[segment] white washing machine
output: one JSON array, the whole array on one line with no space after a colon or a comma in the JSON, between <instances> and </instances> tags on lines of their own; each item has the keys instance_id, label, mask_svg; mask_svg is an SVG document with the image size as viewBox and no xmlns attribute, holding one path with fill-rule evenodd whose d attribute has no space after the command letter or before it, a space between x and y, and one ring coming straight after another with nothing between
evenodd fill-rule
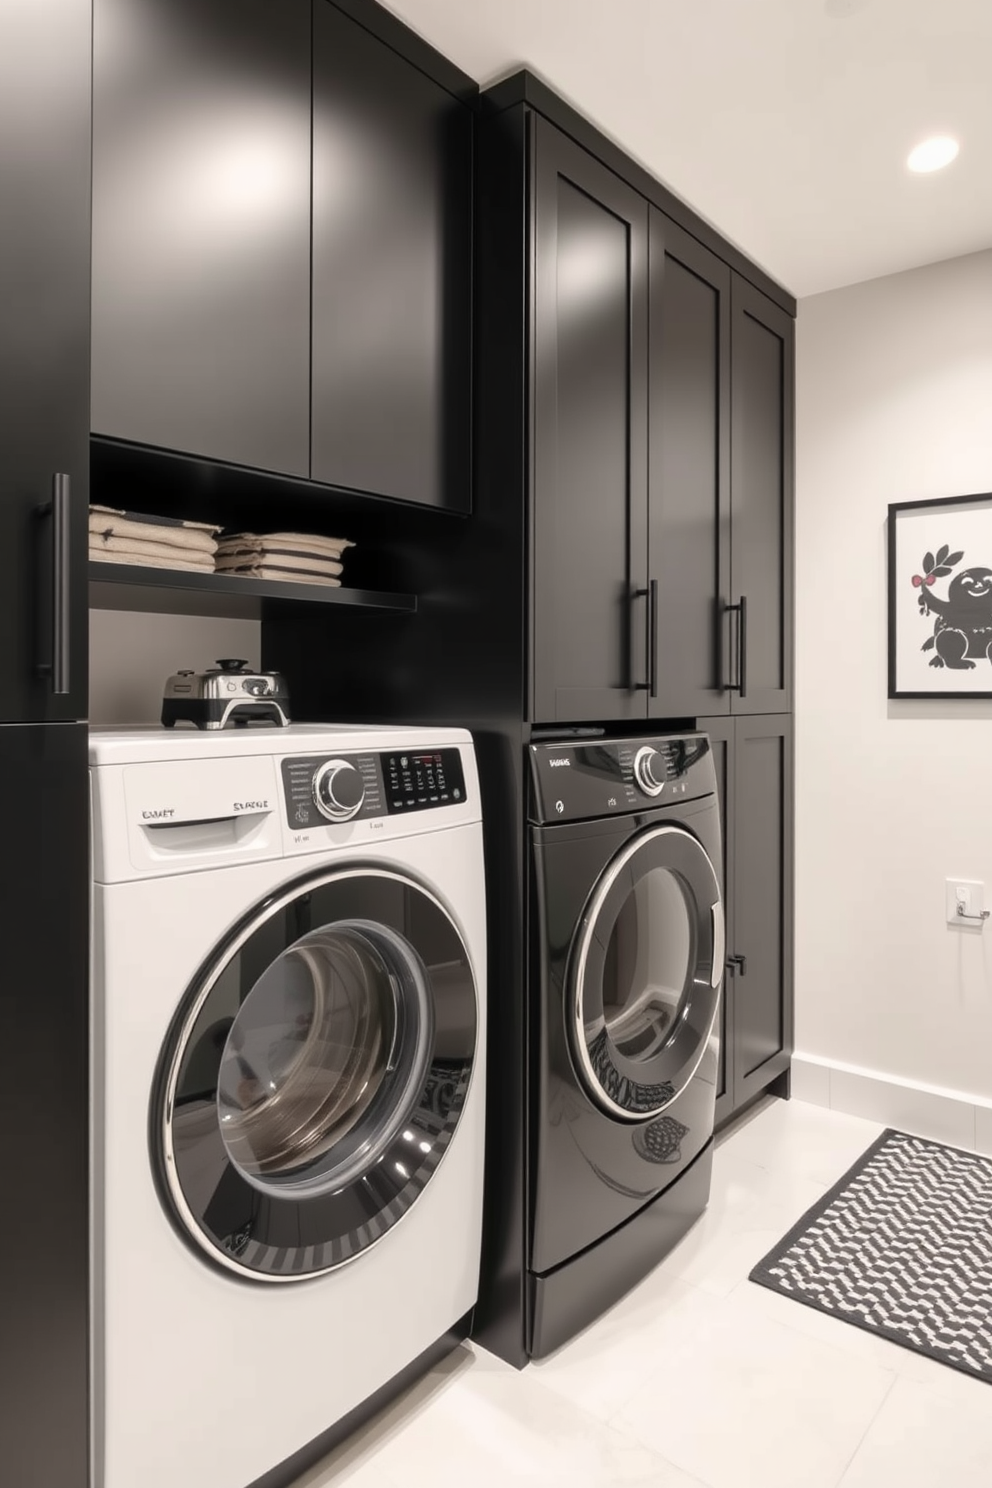
<instances>
[{"instance_id":1,"label":"white washing machine","mask_svg":"<svg viewBox=\"0 0 992 1488\"><path fill-rule=\"evenodd\" d=\"M292 727L221 734L93 731L90 756L93 811L94 1379L94 1485L109 1488L243 1488L288 1459L383 1387L464 1318L476 1301L480 1252L484 1132L485 908L479 789L470 736L462 730Z\"/></svg>"}]
</instances>

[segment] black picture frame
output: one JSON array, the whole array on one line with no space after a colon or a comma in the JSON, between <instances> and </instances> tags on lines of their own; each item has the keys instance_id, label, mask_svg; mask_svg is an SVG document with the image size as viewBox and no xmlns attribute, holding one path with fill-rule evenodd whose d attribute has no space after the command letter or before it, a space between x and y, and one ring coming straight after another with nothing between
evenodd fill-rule
<instances>
[{"instance_id":1,"label":"black picture frame","mask_svg":"<svg viewBox=\"0 0 992 1488\"><path fill-rule=\"evenodd\" d=\"M992 493L973 494L888 504L887 525L888 699L992 699ZM916 525L922 537L929 524L912 520L929 512L939 521L940 543L924 539L917 569L909 575L900 540L909 541L909 525ZM924 638L919 653L931 652L923 673L918 658L907 664L916 638ZM914 605L907 604L906 578L919 593ZM982 570L989 576L974 578L963 591L959 580ZM922 677L928 677L933 670L934 687L919 686ZM932 630L918 623L933 618ZM915 618L915 633L910 637Z\"/></svg>"}]
</instances>

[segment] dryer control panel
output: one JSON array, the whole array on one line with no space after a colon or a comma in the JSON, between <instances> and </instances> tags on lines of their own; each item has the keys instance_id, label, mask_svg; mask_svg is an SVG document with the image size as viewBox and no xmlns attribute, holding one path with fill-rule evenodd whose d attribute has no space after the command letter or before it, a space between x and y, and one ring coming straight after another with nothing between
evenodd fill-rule
<instances>
[{"instance_id":1,"label":"dryer control panel","mask_svg":"<svg viewBox=\"0 0 992 1488\"><path fill-rule=\"evenodd\" d=\"M362 819L405 814L464 802L466 789L460 752L456 747L431 750L321 754L293 757L281 761L287 824L293 831Z\"/></svg>"},{"instance_id":2,"label":"dryer control panel","mask_svg":"<svg viewBox=\"0 0 992 1488\"><path fill-rule=\"evenodd\" d=\"M542 824L642 811L652 806L668 806L716 792L716 779L708 736L699 734L574 741L569 739L530 746L532 786L531 821Z\"/></svg>"}]
</instances>

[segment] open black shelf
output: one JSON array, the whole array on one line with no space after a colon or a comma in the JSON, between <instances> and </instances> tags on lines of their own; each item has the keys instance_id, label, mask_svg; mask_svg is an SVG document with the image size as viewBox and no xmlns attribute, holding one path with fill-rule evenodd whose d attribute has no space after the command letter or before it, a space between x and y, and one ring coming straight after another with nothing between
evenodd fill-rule
<instances>
[{"instance_id":1,"label":"open black shelf","mask_svg":"<svg viewBox=\"0 0 992 1488\"><path fill-rule=\"evenodd\" d=\"M90 601L92 608L200 615L229 618L261 619L275 607L306 605L362 607L369 610L412 613L418 608L415 595L383 592L364 589L289 582L91 561L89 565Z\"/></svg>"}]
</instances>

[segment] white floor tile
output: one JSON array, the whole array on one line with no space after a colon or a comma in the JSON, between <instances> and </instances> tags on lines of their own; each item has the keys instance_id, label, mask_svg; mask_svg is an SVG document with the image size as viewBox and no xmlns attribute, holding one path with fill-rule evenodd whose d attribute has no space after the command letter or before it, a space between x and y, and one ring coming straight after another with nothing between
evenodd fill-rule
<instances>
[{"instance_id":1,"label":"white floor tile","mask_svg":"<svg viewBox=\"0 0 992 1488\"><path fill-rule=\"evenodd\" d=\"M912 1379L900 1377L866 1434L841 1481L843 1488L879 1488L891 1484L903 1488L986 1488L992 1478L992 1389L988 1384L963 1380L973 1393L950 1395Z\"/></svg>"},{"instance_id":2,"label":"white floor tile","mask_svg":"<svg viewBox=\"0 0 992 1488\"><path fill-rule=\"evenodd\" d=\"M403 1488L436 1488L437 1482L454 1481L476 1488L503 1488L507 1484L578 1488L701 1488L700 1483L632 1436L624 1434L546 1390L531 1373L489 1367L464 1350L468 1364L444 1365L366 1429L357 1451L354 1445L305 1481L306 1488L378 1488L402 1483Z\"/></svg>"},{"instance_id":3,"label":"white floor tile","mask_svg":"<svg viewBox=\"0 0 992 1488\"><path fill-rule=\"evenodd\" d=\"M724 1144L731 1145L736 1156L773 1171L785 1171L828 1186L833 1185L882 1131L882 1124L794 1100L787 1102L773 1100L759 1107L753 1115L724 1137Z\"/></svg>"},{"instance_id":4,"label":"white floor tile","mask_svg":"<svg viewBox=\"0 0 992 1488\"><path fill-rule=\"evenodd\" d=\"M834 1488L897 1376L891 1371L782 1326L729 1297L706 1328L676 1354L662 1358L641 1389L616 1416L616 1423L713 1488Z\"/></svg>"},{"instance_id":5,"label":"white floor tile","mask_svg":"<svg viewBox=\"0 0 992 1488\"><path fill-rule=\"evenodd\" d=\"M611 1419L635 1392L660 1358L677 1353L713 1320L720 1306L717 1298L679 1280L662 1267L594 1324L550 1358L533 1363L528 1369L545 1387L605 1422Z\"/></svg>"},{"instance_id":6,"label":"white floor tile","mask_svg":"<svg viewBox=\"0 0 992 1488\"><path fill-rule=\"evenodd\" d=\"M713 1186L710 1203L704 1215L661 1266L673 1276L718 1295L728 1295L747 1277L751 1269L813 1204L826 1192L826 1185L783 1169L771 1171L738 1156L733 1145L724 1145L715 1153Z\"/></svg>"},{"instance_id":7,"label":"white floor tile","mask_svg":"<svg viewBox=\"0 0 992 1488\"><path fill-rule=\"evenodd\" d=\"M566 1348L520 1373L472 1345L464 1345L304 1479L296 1488L430 1488L442 1480L477 1488L522 1484L550 1488L894 1488L985 1488L992 1476L992 1389L980 1381L747 1281L748 1271L849 1167L881 1131L880 1124L795 1101L767 1103L717 1143L711 1207L679 1247L638 1287Z\"/></svg>"},{"instance_id":8,"label":"white floor tile","mask_svg":"<svg viewBox=\"0 0 992 1488\"><path fill-rule=\"evenodd\" d=\"M904 1347L845 1321L754 1283L745 1282L734 1295L741 1307L795 1332L894 1373L902 1373L910 1367L910 1361L917 1356Z\"/></svg>"}]
</instances>

